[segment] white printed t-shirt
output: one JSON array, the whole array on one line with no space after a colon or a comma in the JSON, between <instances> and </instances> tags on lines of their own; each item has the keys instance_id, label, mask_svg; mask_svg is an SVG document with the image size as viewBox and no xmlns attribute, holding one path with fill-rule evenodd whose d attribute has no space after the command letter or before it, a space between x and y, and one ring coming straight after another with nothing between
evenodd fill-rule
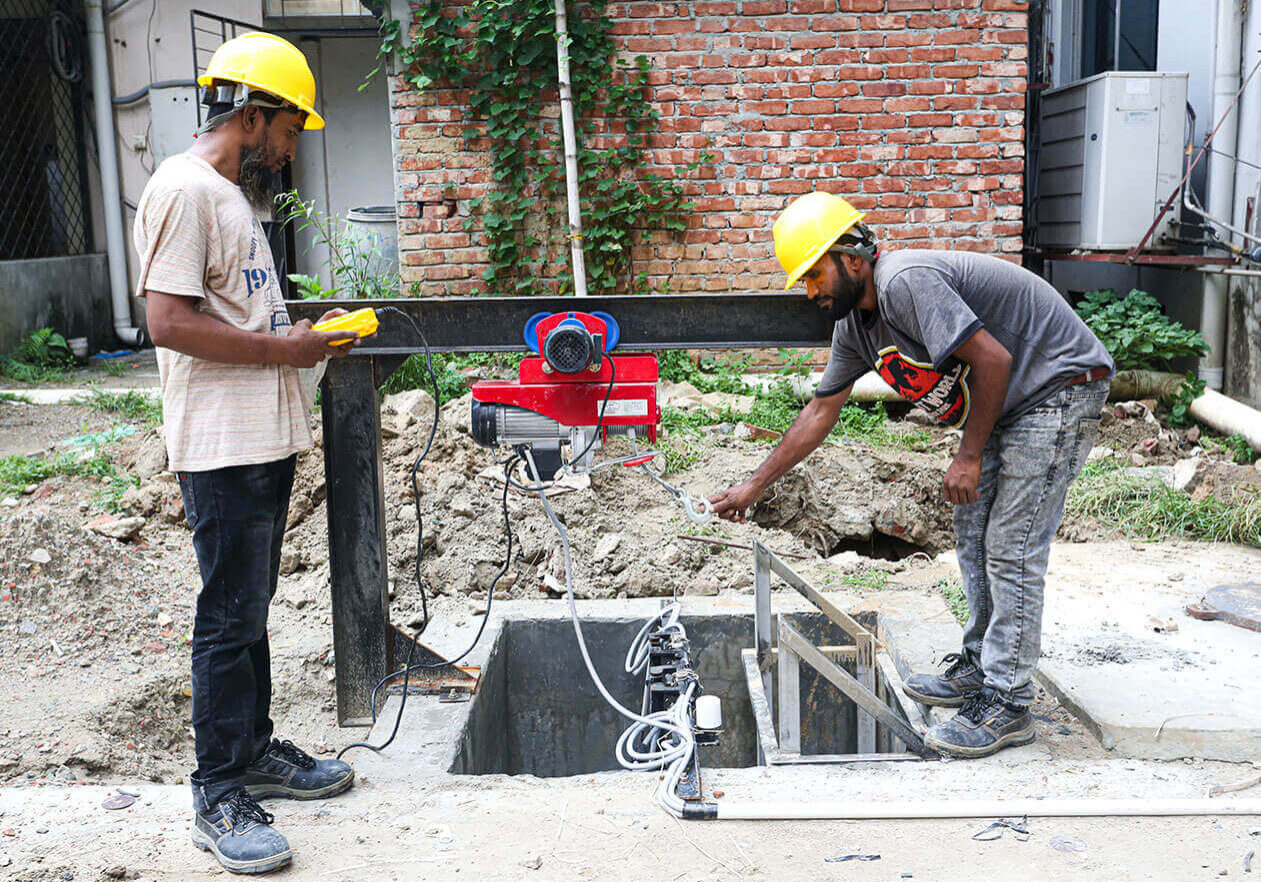
<instances>
[{"instance_id":1,"label":"white printed t-shirt","mask_svg":"<svg viewBox=\"0 0 1261 882\"><path fill-rule=\"evenodd\" d=\"M214 319L247 331L287 335L291 325L264 231L242 191L201 158L184 152L166 159L150 178L138 205L133 237L141 263L136 295L142 298L147 290L197 299L197 308ZM234 365L211 362L158 346L168 464L171 471L199 471L272 462L311 447L313 439L305 412L302 375L297 368L278 364Z\"/></svg>"}]
</instances>

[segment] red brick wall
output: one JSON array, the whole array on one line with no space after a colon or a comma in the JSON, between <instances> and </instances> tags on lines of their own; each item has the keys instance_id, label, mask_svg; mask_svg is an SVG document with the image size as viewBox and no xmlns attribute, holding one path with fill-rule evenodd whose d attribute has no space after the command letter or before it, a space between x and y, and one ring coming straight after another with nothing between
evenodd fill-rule
<instances>
[{"instance_id":1,"label":"red brick wall","mask_svg":"<svg viewBox=\"0 0 1261 882\"><path fill-rule=\"evenodd\" d=\"M633 249L634 269L675 292L779 290L783 279L771 247L771 223L790 198L817 188L842 194L865 211L883 246L967 249L1018 258L1020 248L1027 34L1024 0L712 0L690 3L632 2L609 4L615 39L628 55L646 54L653 62L651 99L661 115L646 156L646 167L671 174L706 152L716 158L692 174L685 187L695 204L684 233L644 232ZM436 88L417 95L395 77L391 84L402 275L422 295L456 295L480 290L485 254L478 232L462 229L468 201L484 192L490 180L488 155L460 137L470 120L460 91ZM550 220L563 224L563 206Z\"/></svg>"}]
</instances>

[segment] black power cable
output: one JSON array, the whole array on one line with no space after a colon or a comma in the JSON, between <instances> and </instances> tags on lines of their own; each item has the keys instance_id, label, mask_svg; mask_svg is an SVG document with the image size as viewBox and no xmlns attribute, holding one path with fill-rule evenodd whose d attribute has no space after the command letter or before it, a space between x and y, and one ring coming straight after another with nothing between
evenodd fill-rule
<instances>
[{"instance_id":1,"label":"black power cable","mask_svg":"<svg viewBox=\"0 0 1261 882\"><path fill-rule=\"evenodd\" d=\"M424 625L411 636L403 669L389 674L380 680L373 689L371 701L371 718L374 725L377 719L377 698L379 690L387 683L402 673L403 677L401 700L391 732L386 741L377 746L365 741L352 743L343 748L337 755L338 760L351 749L358 747L380 752L390 745L396 736L409 693L410 676L415 671L453 666L471 653L481 639L491 615L494 592L498 583L510 567L512 551L512 534L507 500L508 490L507 476L518 457L512 456L505 464L505 482L502 500L502 506L507 547L503 565L492 581L488 591L486 609L477 632L469 646L461 654L450 660L436 663L412 665L411 660L419 644L419 638L424 630ZM420 518L419 507L417 503L417 517Z\"/></svg>"},{"instance_id":2,"label":"black power cable","mask_svg":"<svg viewBox=\"0 0 1261 882\"><path fill-rule=\"evenodd\" d=\"M440 417L440 390L432 362L430 347L420 327L410 315L394 307L380 307L377 312L396 314L407 320L424 348L426 366L433 389L434 411L430 432L423 450L409 470L417 521L417 542L414 569L414 577L422 602L422 623L411 636L403 669L386 675L374 687L371 700L371 720L375 724L377 717L376 703L379 690L389 681L403 673L402 697L391 734L383 744L376 745L363 741L347 745L337 755L338 760L351 749L359 747L379 752L391 744L396 736L409 692L410 677L413 671L451 666L471 653L481 639L490 616L495 587L511 564L512 536L507 505L508 475L517 458L512 456L505 462L505 481L503 508L507 547L504 564L490 586L486 612L480 627L468 648L453 660L432 664L412 665L411 661L419 644L419 639L431 622L425 588L421 578L421 566L423 558L423 520L417 476L418 469L431 450Z\"/></svg>"}]
</instances>

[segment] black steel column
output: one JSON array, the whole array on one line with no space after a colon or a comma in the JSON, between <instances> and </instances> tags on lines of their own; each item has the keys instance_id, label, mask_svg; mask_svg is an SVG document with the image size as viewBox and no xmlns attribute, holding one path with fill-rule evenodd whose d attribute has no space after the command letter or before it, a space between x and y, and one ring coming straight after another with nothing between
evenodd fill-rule
<instances>
[{"instance_id":1,"label":"black steel column","mask_svg":"<svg viewBox=\"0 0 1261 882\"><path fill-rule=\"evenodd\" d=\"M330 568L338 717L340 725L370 725L370 699L373 686L387 673L388 605L382 447L373 358L354 357L330 360L322 386L322 405Z\"/></svg>"}]
</instances>

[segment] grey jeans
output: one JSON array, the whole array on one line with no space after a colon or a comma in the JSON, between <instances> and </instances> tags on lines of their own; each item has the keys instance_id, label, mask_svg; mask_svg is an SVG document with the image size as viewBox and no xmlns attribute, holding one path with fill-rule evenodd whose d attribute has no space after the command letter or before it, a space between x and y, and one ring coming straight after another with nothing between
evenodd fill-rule
<instances>
[{"instance_id":1,"label":"grey jeans","mask_svg":"<svg viewBox=\"0 0 1261 882\"><path fill-rule=\"evenodd\" d=\"M964 653L984 670L986 686L1014 704L1029 705L1034 697L1032 677L1040 655L1045 575L1051 542L1060 522L1069 484L1078 475L1094 442L1109 386L1107 379L1067 387L1004 427L994 429L984 449L976 503L955 506L954 525L958 560L970 613L964 632Z\"/></svg>"}]
</instances>

